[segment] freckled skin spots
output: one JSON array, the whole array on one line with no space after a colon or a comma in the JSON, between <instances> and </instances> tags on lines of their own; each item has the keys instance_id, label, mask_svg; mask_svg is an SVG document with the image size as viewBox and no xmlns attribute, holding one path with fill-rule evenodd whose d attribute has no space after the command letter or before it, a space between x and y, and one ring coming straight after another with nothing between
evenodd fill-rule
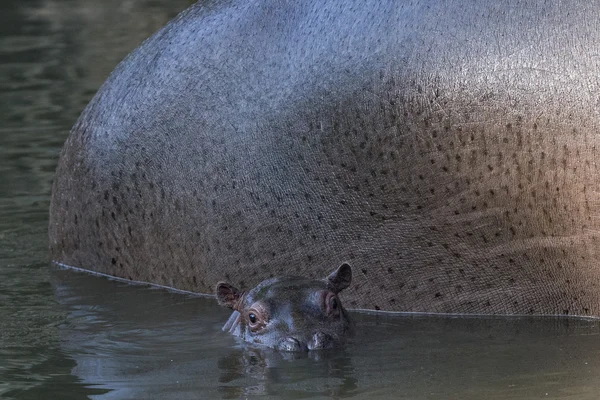
<instances>
[{"instance_id":1,"label":"freckled skin spots","mask_svg":"<svg viewBox=\"0 0 600 400\"><path fill-rule=\"evenodd\" d=\"M208 7L196 4L147 41L118 66L78 120L62 152L53 189L49 231L52 260L109 274L209 294L225 276L234 287L252 287L270 276L297 275L313 278L342 257L359 266L354 285L344 293L349 307L402 311L493 314L559 314L600 316L598 158L600 124L597 111L600 67L590 50L600 41L591 2L551 0L537 5L467 1L380 1L375 5L352 0L217 2Z\"/></svg>"}]
</instances>

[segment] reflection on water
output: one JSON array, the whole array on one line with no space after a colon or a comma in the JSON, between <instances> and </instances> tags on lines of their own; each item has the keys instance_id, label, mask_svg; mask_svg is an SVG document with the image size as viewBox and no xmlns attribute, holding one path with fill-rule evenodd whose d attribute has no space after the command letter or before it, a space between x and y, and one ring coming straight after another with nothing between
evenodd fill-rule
<instances>
[{"instance_id":1,"label":"reflection on water","mask_svg":"<svg viewBox=\"0 0 600 400\"><path fill-rule=\"evenodd\" d=\"M354 376L351 357L346 350L304 353L280 353L269 349L243 348L219 360L220 375L219 380L219 390L223 398L241 398L252 395L266 395L281 396L286 398L297 397L317 397L321 396L338 398L343 397L350 397L357 393L357 381Z\"/></svg>"},{"instance_id":2,"label":"reflection on water","mask_svg":"<svg viewBox=\"0 0 600 400\"><path fill-rule=\"evenodd\" d=\"M353 313L358 332L344 350L304 354L288 354L244 346L220 330L229 313L216 305L214 300L121 283L48 266L46 229L51 181L58 154L72 123L120 58L191 2L187 0L53 0L6 0L0 6L0 397L8 399L109 399L290 398L523 399L597 399L600 386L600 322L570 319L399 317Z\"/></svg>"},{"instance_id":3,"label":"reflection on water","mask_svg":"<svg viewBox=\"0 0 600 400\"><path fill-rule=\"evenodd\" d=\"M76 362L71 371L84 384L107 391L101 398L180 399L195 398L243 398L257 395L275 398L404 398L408 399L449 398L469 399L554 398L594 399L600 384L600 322L570 319L538 318L478 318L426 316L392 316L352 313L358 330L344 350L296 354L246 346L220 330L230 313L219 306L214 299L197 297L127 284L59 269L52 274L57 300L68 315L60 330L62 351Z\"/></svg>"}]
</instances>

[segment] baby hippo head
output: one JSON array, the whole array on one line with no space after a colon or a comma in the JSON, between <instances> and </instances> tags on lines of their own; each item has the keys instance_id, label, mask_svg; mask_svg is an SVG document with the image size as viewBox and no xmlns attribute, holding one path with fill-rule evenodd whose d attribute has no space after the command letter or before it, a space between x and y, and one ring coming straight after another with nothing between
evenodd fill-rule
<instances>
[{"instance_id":1,"label":"baby hippo head","mask_svg":"<svg viewBox=\"0 0 600 400\"><path fill-rule=\"evenodd\" d=\"M220 305L235 310L222 330L227 330L245 341L270 347L285 351L302 351L333 348L341 344L349 334L351 325L349 318L337 294L350 285L352 277L351 267L345 263L323 280L316 280L299 277L288 276L272 278L264 281L248 292L243 292L224 282L218 283L216 290L217 298Z\"/></svg>"}]
</instances>

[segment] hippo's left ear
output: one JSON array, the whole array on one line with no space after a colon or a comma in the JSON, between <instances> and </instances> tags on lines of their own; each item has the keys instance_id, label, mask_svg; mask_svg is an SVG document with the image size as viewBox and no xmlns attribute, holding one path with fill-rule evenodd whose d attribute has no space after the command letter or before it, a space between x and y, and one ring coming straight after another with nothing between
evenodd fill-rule
<instances>
[{"instance_id":1,"label":"hippo's left ear","mask_svg":"<svg viewBox=\"0 0 600 400\"><path fill-rule=\"evenodd\" d=\"M239 306L244 293L228 283L224 282L218 282L216 289L216 295L219 305L232 309L237 310Z\"/></svg>"},{"instance_id":2,"label":"hippo's left ear","mask_svg":"<svg viewBox=\"0 0 600 400\"><path fill-rule=\"evenodd\" d=\"M339 267L326 278L328 287L331 290L335 293L338 293L346 288L350 286L352 278L352 271L350 266L348 263L344 263Z\"/></svg>"}]
</instances>

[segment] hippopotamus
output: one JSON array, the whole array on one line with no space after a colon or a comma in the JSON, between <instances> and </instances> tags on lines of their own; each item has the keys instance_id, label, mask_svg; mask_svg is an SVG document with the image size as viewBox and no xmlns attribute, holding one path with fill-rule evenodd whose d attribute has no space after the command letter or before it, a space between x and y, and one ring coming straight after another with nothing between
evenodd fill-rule
<instances>
[{"instance_id":1,"label":"hippopotamus","mask_svg":"<svg viewBox=\"0 0 600 400\"><path fill-rule=\"evenodd\" d=\"M600 316L600 99L599 16L598 4L582 0L510 1L436 0L362 2L358 0L206 0L193 5L138 47L115 69L77 120L61 153L50 206L49 242L52 261L119 277L209 294L221 278L244 290L268 278L291 274L314 278L342 258L354 266L354 285L344 293L348 309L464 314Z\"/></svg>"},{"instance_id":2,"label":"hippopotamus","mask_svg":"<svg viewBox=\"0 0 600 400\"><path fill-rule=\"evenodd\" d=\"M339 346L351 332L351 324L350 319L337 294L351 285L352 273L349 264L344 263L323 280L318 280L292 276L275 277L263 281L246 293L225 282L218 282L216 289L216 296L220 305L234 310L223 329L247 342L270 347L283 351L301 351L329 349Z\"/></svg>"}]
</instances>

